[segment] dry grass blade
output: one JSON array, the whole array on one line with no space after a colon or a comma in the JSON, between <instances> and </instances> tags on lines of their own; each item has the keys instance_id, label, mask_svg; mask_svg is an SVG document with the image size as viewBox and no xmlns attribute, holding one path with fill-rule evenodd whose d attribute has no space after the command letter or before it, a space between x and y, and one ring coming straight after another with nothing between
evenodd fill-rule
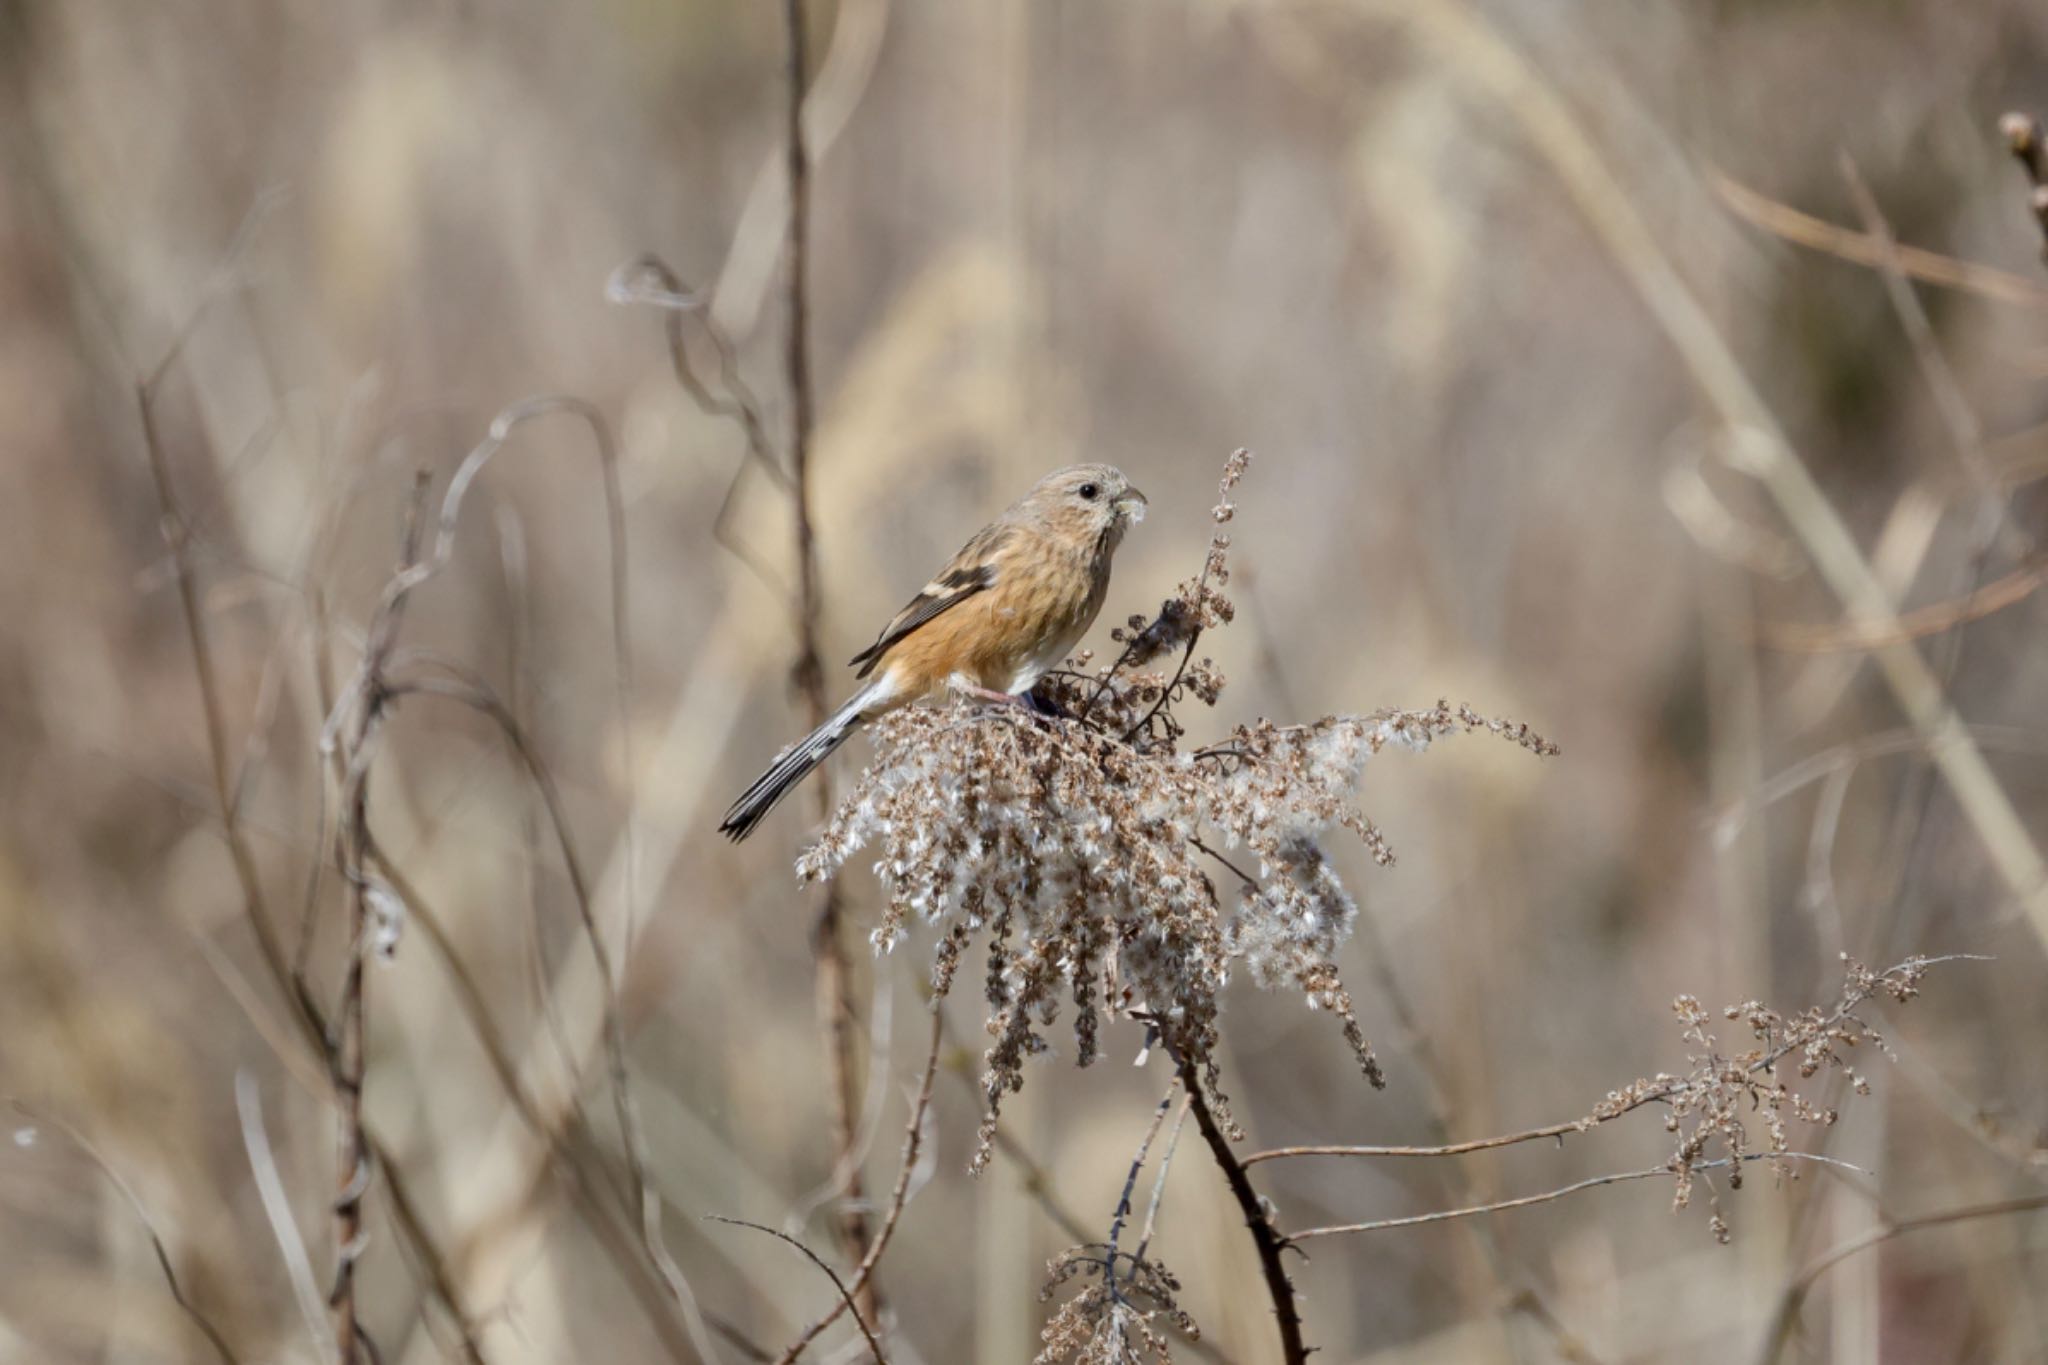
<instances>
[{"instance_id":1,"label":"dry grass blade","mask_svg":"<svg viewBox=\"0 0 2048 1365\"><path fill-rule=\"evenodd\" d=\"M1813 1259L1789 1281L1780 1297L1758 1358L1758 1365L1772 1365L1781 1357L1794 1329L1800 1307L1816 1282L1830 1269L1864 1251L1898 1237L1931 1228L2048 1209L2048 1195L2039 1195L1942 1211L1936 1213L1882 1223L1877 1229L1837 1246Z\"/></svg>"},{"instance_id":2,"label":"dry grass blade","mask_svg":"<svg viewBox=\"0 0 2048 1365\"><path fill-rule=\"evenodd\" d=\"M2027 599L2048 579L2048 553L2036 553L2009 573L1961 597L1900 613L1893 626L1876 628L1839 625L1764 623L1760 633L1762 642L1770 648L1795 653L1823 653L1869 650L1934 635L1984 618Z\"/></svg>"},{"instance_id":3,"label":"dry grass blade","mask_svg":"<svg viewBox=\"0 0 2048 1365\"><path fill-rule=\"evenodd\" d=\"M1882 268L1887 256L1886 245L1873 234L1831 223L1779 202L1717 171L1709 181L1726 206L1741 218L1778 237L1874 269ZM1922 282L1974 293L2001 302L2033 306L2048 306L2048 289L2027 277L1976 262L1965 261L1917 247L1897 245L1897 263L1905 273Z\"/></svg>"},{"instance_id":4,"label":"dry grass blade","mask_svg":"<svg viewBox=\"0 0 2048 1365\"><path fill-rule=\"evenodd\" d=\"M244 1143L263 1207L284 1260L295 1298L316 1348L321 1343L323 1306L307 1251L290 1207L289 1198L266 1131L259 1088L252 1073L238 1069L235 1079L235 1095Z\"/></svg>"},{"instance_id":5,"label":"dry grass blade","mask_svg":"<svg viewBox=\"0 0 2048 1365\"><path fill-rule=\"evenodd\" d=\"M789 445L792 529L798 564L798 647L792 675L805 701L811 728L821 725L829 710L818 636L823 607L812 512L811 442L815 404L810 365L809 303L810 161L803 120L804 95L809 75L808 32L803 0L784 0L785 58L783 146L788 186L784 352L785 374L791 404ZM836 879L829 881L812 937L833 1102L837 1160L845 1175L840 1240L849 1255L860 1253L870 1242L858 1153L859 1063L852 971L844 939L842 902ZM863 1278L859 1292L864 1309L879 1321L881 1300L873 1274ZM812 780L822 815L833 807L828 774L820 771Z\"/></svg>"}]
</instances>

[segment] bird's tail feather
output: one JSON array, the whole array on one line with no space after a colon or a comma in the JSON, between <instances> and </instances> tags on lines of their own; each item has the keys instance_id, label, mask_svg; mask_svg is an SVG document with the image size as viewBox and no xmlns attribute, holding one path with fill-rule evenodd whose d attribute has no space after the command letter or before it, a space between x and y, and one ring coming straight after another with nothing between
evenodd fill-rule
<instances>
[{"instance_id":1,"label":"bird's tail feather","mask_svg":"<svg viewBox=\"0 0 2048 1365\"><path fill-rule=\"evenodd\" d=\"M732 805L718 829L735 842L745 839L781 799L852 735L865 709L880 689L876 684L857 693L808 736L784 752Z\"/></svg>"}]
</instances>

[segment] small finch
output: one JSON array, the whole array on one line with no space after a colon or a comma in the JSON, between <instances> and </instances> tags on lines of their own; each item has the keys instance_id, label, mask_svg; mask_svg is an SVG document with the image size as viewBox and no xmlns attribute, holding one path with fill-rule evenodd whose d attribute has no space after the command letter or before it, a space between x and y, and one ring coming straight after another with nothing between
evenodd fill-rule
<instances>
[{"instance_id":1,"label":"small finch","mask_svg":"<svg viewBox=\"0 0 2048 1365\"><path fill-rule=\"evenodd\" d=\"M735 841L747 838L774 805L866 722L902 706L951 691L1013 703L1077 644L1097 616L1109 585L1112 557L1129 526L1143 517L1148 500L1114 467L1088 463L1052 472L968 542L852 662L860 679L872 678L816 730L786 751L735 801L719 828Z\"/></svg>"}]
</instances>

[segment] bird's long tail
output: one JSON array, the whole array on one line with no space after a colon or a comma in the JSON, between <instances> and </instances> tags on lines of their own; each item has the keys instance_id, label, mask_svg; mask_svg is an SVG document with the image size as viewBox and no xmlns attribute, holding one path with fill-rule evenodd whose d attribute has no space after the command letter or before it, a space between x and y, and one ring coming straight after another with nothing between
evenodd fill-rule
<instances>
[{"instance_id":1,"label":"bird's long tail","mask_svg":"<svg viewBox=\"0 0 2048 1365\"><path fill-rule=\"evenodd\" d=\"M732 805L718 829L736 842L747 838L775 805L853 734L864 712L884 690L880 680L851 697L840 709L802 740L785 751Z\"/></svg>"}]
</instances>

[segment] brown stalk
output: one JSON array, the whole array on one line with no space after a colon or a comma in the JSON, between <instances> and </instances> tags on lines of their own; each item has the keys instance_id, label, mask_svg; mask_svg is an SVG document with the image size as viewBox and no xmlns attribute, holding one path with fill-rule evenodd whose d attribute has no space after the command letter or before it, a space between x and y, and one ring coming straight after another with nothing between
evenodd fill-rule
<instances>
[{"instance_id":1,"label":"brown stalk","mask_svg":"<svg viewBox=\"0 0 2048 1365\"><path fill-rule=\"evenodd\" d=\"M1273 1305L1284 1365L1306 1365L1309 1353L1303 1337L1303 1326L1293 1289L1281 1256L1291 1242L1278 1231L1210 1107L1202 1089L1198 1066L1191 1055L1168 1044L1198 1127L1243 1214L1260 1261L1263 1278Z\"/></svg>"},{"instance_id":2,"label":"brown stalk","mask_svg":"<svg viewBox=\"0 0 2048 1365\"><path fill-rule=\"evenodd\" d=\"M1062 1199L1057 1190L1054 1177L1006 1127L998 1126L992 1133L994 1147L1017 1171L1020 1188L1031 1198L1048 1221L1059 1230L1069 1245L1081 1246L1092 1240L1090 1231ZM962 1051L947 1059L946 1067L963 1085L978 1104L984 1100L979 1075L969 1053ZM1195 1356L1227 1365L1230 1358L1205 1337L1185 1342L1186 1349Z\"/></svg>"},{"instance_id":3,"label":"brown stalk","mask_svg":"<svg viewBox=\"0 0 2048 1365\"><path fill-rule=\"evenodd\" d=\"M1320 1237L1387 1230L1455 1220L1547 1203L1581 1191L1603 1186L1670 1175L1674 1168L1667 1164L1642 1170L1597 1176L1543 1193L1448 1210L1352 1224L1317 1227L1289 1234L1287 1240L1291 1243ZM1829 1158L1809 1153L1786 1152L1782 1153L1745 1153L1737 1159L1745 1162L1784 1159L1810 1160L1833 1165L1844 1165ZM1725 1158L1693 1165L1693 1171L1728 1168L1734 1159Z\"/></svg>"},{"instance_id":4,"label":"brown stalk","mask_svg":"<svg viewBox=\"0 0 2048 1365\"><path fill-rule=\"evenodd\" d=\"M822 603L810 499L810 440L814 422L814 399L809 359L808 308L809 158L803 134L802 115L808 68L808 41L802 0L785 0L786 50L785 148L788 189L785 367L791 405L790 473L793 532L798 558L798 650L793 672L813 727L822 724L829 711L818 639ZM860 1253L870 1242L864 1203L858 1127L859 1100L857 1047L850 962L843 938L843 909L837 879L827 883L811 941L818 968L817 993L824 1020L833 1099L838 1167L844 1178L839 1238L848 1255ZM861 1309L871 1318L879 1318L879 1292L871 1273L860 1284ZM832 810L830 781L822 771L813 778L821 818Z\"/></svg>"},{"instance_id":5,"label":"brown stalk","mask_svg":"<svg viewBox=\"0 0 2048 1365\"><path fill-rule=\"evenodd\" d=\"M876 1268L889 1243L909 1197L910 1187L922 1146L924 1121L931 1100L943 1035L943 1015L936 999L932 1003L931 1041L918 1093L913 1103L905 1140L901 1168L880 1228L856 1267L851 1283L852 1297L845 1299L808 1327L777 1359L777 1365L789 1365L854 1302L871 1280Z\"/></svg>"},{"instance_id":6,"label":"brown stalk","mask_svg":"<svg viewBox=\"0 0 2048 1365\"><path fill-rule=\"evenodd\" d=\"M1242 1159L1245 1166L1276 1159L1315 1156L1406 1157L1436 1157L1461 1155L1549 1138L1558 1139L1605 1124L1652 1103L1661 1102L1686 1083L1684 1078L1675 1078L1666 1086L1647 1090L1628 1103L1607 1113L1518 1132L1438 1146L1313 1145L1268 1149ZM1851 990L1817 1026L1822 1032L1843 1022L1875 995L1875 991ZM1750 1075L1768 1071L1802 1044L1795 1041L1782 1044L1750 1062L1746 1069ZM1950 962L1989 960L1974 954L1951 954L1914 960L1924 967ZM1910 963L1901 963L1873 976L1873 986L1878 988L1907 969Z\"/></svg>"},{"instance_id":7,"label":"brown stalk","mask_svg":"<svg viewBox=\"0 0 2048 1365\"><path fill-rule=\"evenodd\" d=\"M1270 1160L1299 1157L1321 1156L1406 1157L1435 1157L1452 1156L1493 1149L1545 1138L1559 1138L1583 1131L1601 1120L1581 1119L1515 1133L1435 1146L1306 1145L1263 1150L1246 1156L1242 1161L1247 1167Z\"/></svg>"},{"instance_id":8,"label":"brown stalk","mask_svg":"<svg viewBox=\"0 0 2048 1365\"><path fill-rule=\"evenodd\" d=\"M1982 619L2026 599L2048 581L2048 552L2036 552L2009 573L1962 596L1899 614L1896 622L1882 625L1815 625L1767 622L1761 629L1762 641L1767 646L1784 652L1819 653L1868 650L1936 634Z\"/></svg>"},{"instance_id":9,"label":"brown stalk","mask_svg":"<svg viewBox=\"0 0 2048 1365\"><path fill-rule=\"evenodd\" d=\"M779 597L794 599L788 584L735 536L731 523L748 468L758 467L785 495L793 492L790 476L776 460L759 401L739 372L736 347L712 314L710 294L689 288L675 271L658 257L648 253L613 272L606 294L615 302L653 306L661 310L672 371L679 385L705 413L733 421L744 435L745 453L727 486L712 525L714 539ZM709 342L718 363L716 384L699 375L691 360L684 319L690 319Z\"/></svg>"},{"instance_id":10,"label":"brown stalk","mask_svg":"<svg viewBox=\"0 0 2048 1365\"><path fill-rule=\"evenodd\" d=\"M1738 216L1774 236L1866 267L1879 268L1886 260L1886 245L1873 236L1810 215L1745 186L1722 173L1713 173L1710 181L1725 205ZM2048 305L2048 289L2021 275L1912 246L1897 245L1896 258L1903 272L1923 282L1966 291L2002 302L2036 306Z\"/></svg>"},{"instance_id":11,"label":"brown stalk","mask_svg":"<svg viewBox=\"0 0 2048 1365\"><path fill-rule=\"evenodd\" d=\"M1934 1227L2048 1209L2048 1195L2037 1195L2010 1200L1953 1209L1896 1221L1888 1220L1874 1230L1838 1245L1812 1261L1792 1278L1782 1293L1758 1358L1758 1365L1773 1365L1781 1356L1794 1327L1804 1299L1821 1276L1841 1262L1893 1238Z\"/></svg>"},{"instance_id":12,"label":"brown stalk","mask_svg":"<svg viewBox=\"0 0 2048 1365\"><path fill-rule=\"evenodd\" d=\"M423 558L413 554L386 585L373 619L362 663L326 725L330 733L352 716L359 741L349 746L343 810L344 835L352 826L359 832L342 841L343 870L357 890L358 921L365 920L373 882L366 869L371 844L362 804L377 726L391 704L409 695L437 695L457 700L496 724L537 786L559 845L584 937L600 980L605 1028L604 1040L612 1093L638 1216L640 1244L702 1352L708 1339L689 1287L666 1247L661 1231L662 1202L647 1173L646 1145L630 1087L623 1019L612 955L598 927L592 891L575 850L552 776L509 712L495 696L468 678L409 677L399 682L386 676L405 603L450 562L461 506L468 491L519 426L550 414L567 413L590 427L605 480L615 559L612 582L616 653L623 659L627 649L619 632L624 528L618 507L614 446L600 414L581 399L544 395L512 405L497 414L486 437L463 459L443 497L432 551ZM362 941L359 933L352 949L351 990L359 973ZM622 730L627 714L624 689L619 695Z\"/></svg>"},{"instance_id":13,"label":"brown stalk","mask_svg":"<svg viewBox=\"0 0 2048 1365\"><path fill-rule=\"evenodd\" d=\"M337 1110L335 1226L336 1264L329 1298L337 1355L342 1365L355 1365L367 1341L359 1321L355 1291L355 1266L367 1242L361 1205L370 1183L373 1165L361 1107L366 1063L366 959L375 916L372 904L375 885L366 870L369 843L368 780L372 756L391 699L382 676L400 629L409 594L400 594L388 602L373 624L364 650L362 699L346 749L347 770L336 854L352 887L349 941L342 993L329 1058L330 1080ZM416 479L407 510L402 541L400 577L418 565L426 483L424 474ZM374 1344L368 1344L371 1358L378 1355Z\"/></svg>"},{"instance_id":14,"label":"brown stalk","mask_svg":"<svg viewBox=\"0 0 2048 1365\"><path fill-rule=\"evenodd\" d=\"M1177 1076L1158 1104L1130 1165L1112 1221L1105 1246L1104 1265L1106 1281L1114 1288L1116 1280L1116 1267L1122 1234L1133 1212L1133 1198L1137 1181L1172 1103L1175 1092L1181 1087ZM1156 1198L1147 1220L1147 1237L1158 1205ZM1132 1274L1136 1275L1136 1260L1134 1256ZM1161 1194L1164 1173L1161 1169Z\"/></svg>"},{"instance_id":15,"label":"brown stalk","mask_svg":"<svg viewBox=\"0 0 2048 1365\"><path fill-rule=\"evenodd\" d=\"M246 775L229 762L230 741L216 662L192 560L193 530L175 495L156 408L160 392L205 308L234 278L234 265L272 201L267 196L251 211L206 299L181 328L154 368L135 385L145 453L159 502L160 524L192 654L207 737L215 804L251 928L268 972L291 1005L301 1040L332 1069L337 1063L336 1040L305 976L304 945L289 960L266 906L254 856L242 827L237 793ZM395 1228L460 1332L463 1357L475 1363L482 1359L445 1263L399 1179L397 1168L358 1109L359 1161L350 1170L382 1170ZM624 584L623 525L610 439L594 409L571 399L544 398L506 409L487 447L494 450L512 426L548 412L568 411L592 425L603 465L612 548L612 585L617 609ZM590 1171L603 1169L587 1127L573 1134L547 1134L552 1150L571 1146L572 1184L599 1240L622 1270L633 1269L632 1235L617 1226L595 1194ZM334 697L319 662L326 617L322 593L308 587L315 679L326 713L333 714ZM671 1354L684 1359L689 1351L657 1309L659 1290L630 1273L627 1279L651 1313ZM457 495L447 503L434 563L418 565L399 598L444 564ZM417 899L376 851L374 837L363 823L363 849L411 905ZM241 1002L290 1068L294 1061L285 1040L264 1029L261 1008L252 997ZM310 925L324 860L316 859L302 918ZM629 660L622 617L615 631L615 663ZM347 781L350 756L337 744L333 756L338 777ZM676 1282L663 1272L663 1288L676 1300ZM619 672L622 719L628 674ZM457 483L466 485L475 468L458 473Z\"/></svg>"},{"instance_id":16,"label":"brown stalk","mask_svg":"<svg viewBox=\"0 0 2048 1365\"><path fill-rule=\"evenodd\" d=\"M168 548L201 700L213 785L225 840L244 902L244 911L267 967L281 983L289 978L285 952L265 903L254 856L240 825L228 731L213 651L191 559L191 531L175 497L156 412L157 389L177 353L174 349L150 376L137 382L135 389L145 449L158 500L161 532Z\"/></svg>"},{"instance_id":17,"label":"brown stalk","mask_svg":"<svg viewBox=\"0 0 2048 1365\"><path fill-rule=\"evenodd\" d=\"M885 1365L886 1357L873 1330L855 1305L848 1287L836 1271L805 1244L786 1233L755 1222L716 1215L705 1215L712 1221L747 1228L765 1233L794 1247L822 1271L830 1280L840 1297L841 1307L852 1310L857 1324L877 1364Z\"/></svg>"},{"instance_id":18,"label":"brown stalk","mask_svg":"<svg viewBox=\"0 0 2048 1365\"><path fill-rule=\"evenodd\" d=\"M560 1128L551 1125L525 1090L482 989L460 957L436 910L369 833L366 851L377 872L408 908L408 922L421 931L448 976L457 1004L515 1112L545 1144L574 1202L599 1244L643 1307L671 1355L686 1359L692 1349L668 1313L675 1306L665 1284L652 1277L636 1237L621 1223L619 1213L601 1196L610 1195L624 1202L629 1197L596 1141L581 1102L573 1103ZM394 1165L372 1131L372 1153L378 1168L384 1172L393 1221L431 1284L461 1328L465 1359L480 1364L482 1357L472 1338L445 1260L428 1238ZM315 644L314 681L323 715L335 707L333 689ZM345 776L345 761L339 751L334 755L338 778Z\"/></svg>"},{"instance_id":19,"label":"brown stalk","mask_svg":"<svg viewBox=\"0 0 2048 1365\"><path fill-rule=\"evenodd\" d=\"M192 531L175 497L156 412L158 392L178 354L185 332L181 332L179 342L136 387L146 455L158 497L162 522L193 660L207 737L217 809L249 923L268 972L290 1002L301 1039L332 1068L335 1054L326 1018L309 991L293 984L304 977L288 960L267 909L254 857L240 823L238 802L234 798L237 781L231 770L224 706L210 638L191 560ZM420 1224L401 1218L400 1231L431 1266L439 1261ZM434 1282L451 1314L459 1320L464 1316L444 1276ZM392 1169L371 1138L368 1150L371 1161L388 1172Z\"/></svg>"}]
</instances>

